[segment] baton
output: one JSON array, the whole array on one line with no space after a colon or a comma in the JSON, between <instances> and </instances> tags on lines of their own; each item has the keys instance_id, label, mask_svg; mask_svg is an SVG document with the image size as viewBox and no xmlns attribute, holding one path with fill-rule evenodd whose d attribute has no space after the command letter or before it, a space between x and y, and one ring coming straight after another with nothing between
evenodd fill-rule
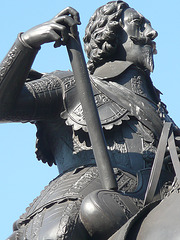
<instances>
[{"instance_id":1,"label":"baton","mask_svg":"<svg viewBox=\"0 0 180 240\"><path fill-rule=\"evenodd\" d=\"M111 163L109 155L107 150L107 146L102 128L99 116L95 102L94 97L86 64L79 37L79 36L74 37L72 34L69 34L69 39L66 46L74 75L75 80L78 94L80 101L82 105L83 113L85 118L90 139L96 163L103 188L110 190L117 190L117 184L114 173Z\"/></svg>"}]
</instances>

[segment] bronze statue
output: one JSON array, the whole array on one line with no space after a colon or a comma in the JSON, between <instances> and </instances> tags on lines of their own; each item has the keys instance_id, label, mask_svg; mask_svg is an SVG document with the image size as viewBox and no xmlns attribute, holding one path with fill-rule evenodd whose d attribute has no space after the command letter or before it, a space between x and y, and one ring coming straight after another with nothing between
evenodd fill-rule
<instances>
[{"instance_id":1,"label":"bronze statue","mask_svg":"<svg viewBox=\"0 0 180 240\"><path fill-rule=\"evenodd\" d=\"M103 157L105 152L100 150L103 143L99 143L99 138L92 143L94 136L89 138L88 132L98 131L94 113L84 107L82 100L84 93L79 91L78 78L82 78L82 72L86 71L81 63L71 71L60 71L44 74L32 70L31 66L42 44L53 42L55 47L66 45L68 49L71 63L74 59L73 50L81 53L78 59L82 60L82 51L73 43L75 39L79 44L77 26L80 22L78 11L68 7L51 20L35 27L19 35L16 41L0 66L0 115L1 121L28 121L34 123L37 128L36 154L38 159L50 165L56 164L60 175L50 183L34 201L23 215L14 224L14 233L7 239L83 239L118 239L130 239L128 234L134 232L129 236L133 239L144 239L143 229L137 238L136 237L140 227L140 221L159 203L168 194L168 187L172 185L175 175L167 149L165 158L155 195L149 207L144 207L144 199L152 166L156 153L164 122L171 122L171 131L175 134L177 150L179 145L178 137L180 133L179 129L168 115L166 107L160 100L160 93L153 85L150 75L154 67L153 54L157 53L154 40L157 36L157 32L152 28L149 21L123 1L113 1L97 9L91 18L87 27L84 39L85 50L89 59L87 66L92 87L94 97L103 130L102 139L105 135L110 162L108 166L110 170L106 172L107 160L103 166L103 158L97 169L99 160L97 156L100 151ZM128 224L128 231L124 231L126 222L132 225L132 230ZM90 128L87 127L90 116L91 120ZM92 153L95 148L97 155ZM140 219L139 223L136 219Z\"/></svg>"}]
</instances>

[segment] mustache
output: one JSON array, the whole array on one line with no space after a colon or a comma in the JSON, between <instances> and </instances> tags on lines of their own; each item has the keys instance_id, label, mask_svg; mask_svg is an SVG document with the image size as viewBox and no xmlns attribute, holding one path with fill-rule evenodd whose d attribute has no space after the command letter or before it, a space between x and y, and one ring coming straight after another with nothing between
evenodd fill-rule
<instances>
[{"instance_id":1,"label":"mustache","mask_svg":"<svg viewBox=\"0 0 180 240\"><path fill-rule=\"evenodd\" d=\"M133 42L134 44L139 45L147 45L151 46L153 50L153 54L157 54L156 45L157 44L148 37L140 37L130 36L130 38Z\"/></svg>"}]
</instances>

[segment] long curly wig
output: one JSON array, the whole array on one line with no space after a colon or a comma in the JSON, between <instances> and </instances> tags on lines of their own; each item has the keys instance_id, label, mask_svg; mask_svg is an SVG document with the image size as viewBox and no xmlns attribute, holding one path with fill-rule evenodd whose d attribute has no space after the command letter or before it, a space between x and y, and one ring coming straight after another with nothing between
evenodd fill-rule
<instances>
[{"instance_id":1,"label":"long curly wig","mask_svg":"<svg viewBox=\"0 0 180 240\"><path fill-rule=\"evenodd\" d=\"M118 44L117 32L120 27L120 22L122 13L125 9L130 8L128 4L122 1L113 1L109 2L96 10L92 17L90 19L85 31L84 44L84 48L87 55L89 59L87 66L90 72L93 73L96 68L101 65L107 60L111 60L116 52Z\"/></svg>"}]
</instances>

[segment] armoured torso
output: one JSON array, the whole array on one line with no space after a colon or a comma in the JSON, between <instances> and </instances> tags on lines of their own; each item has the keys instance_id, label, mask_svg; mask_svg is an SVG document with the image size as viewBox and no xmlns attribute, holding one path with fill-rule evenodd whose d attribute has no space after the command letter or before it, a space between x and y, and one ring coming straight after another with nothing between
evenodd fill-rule
<instances>
[{"instance_id":1,"label":"armoured torso","mask_svg":"<svg viewBox=\"0 0 180 240\"><path fill-rule=\"evenodd\" d=\"M119 167L123 169L136 172L150 165L153 160L156 149L155 137L151 130L134 116L120 101L116 102L99 89L96 80L105 80L104 79L91 76L92 84L96 103L104 131L111 160L114 167ZM61 118L51 121L43 121L43 128L48 138L49 146L53 154L60 173L83 165L95 164L95 162L91 146L87 132L86 123L84 118L82 108L77 93L75 81L73 75L69 72L69 76L63 77L62 79L62 89L64 98L64 110L61 114ZM108 84L112 82L123 85L127 89L147 100L150 105L156 108L157 97L150 79L139 69L133 66L130 66L121 73L106 80ZM58 78L58 70L54 73ZM136 146L134 146L134 141L136 141Z\"/></svg>"}]
</instances>

